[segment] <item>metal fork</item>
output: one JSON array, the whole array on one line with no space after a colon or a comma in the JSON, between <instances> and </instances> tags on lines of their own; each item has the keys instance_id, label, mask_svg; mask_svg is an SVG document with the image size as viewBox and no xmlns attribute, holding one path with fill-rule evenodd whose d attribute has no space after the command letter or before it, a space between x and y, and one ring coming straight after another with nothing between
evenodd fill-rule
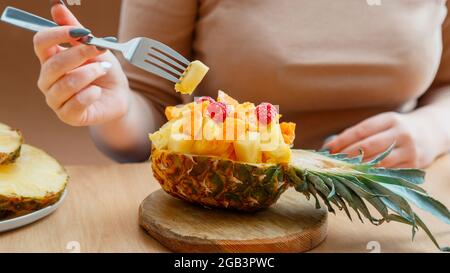
<instances>
[{"instance_id":1,"label":"metal fork","mask_svg":"<svg viewBox=\"0 0 450 273\"><path fill-rule=\"evenodd\" d=\"M166 79L175 83L179 82L179 79L187 68L190 62L179 53L168 46L158 41L151 39L142 37L133 39L125 43L118 43L99 38L93 36L89 36L83 43L121 52L126 60L132 64L144 70ZM19 9L11 7L7 7L4 11L0 20L16 26L36 32L49 28L60 26L51 21Z\"/></svg>"}]
</instances>

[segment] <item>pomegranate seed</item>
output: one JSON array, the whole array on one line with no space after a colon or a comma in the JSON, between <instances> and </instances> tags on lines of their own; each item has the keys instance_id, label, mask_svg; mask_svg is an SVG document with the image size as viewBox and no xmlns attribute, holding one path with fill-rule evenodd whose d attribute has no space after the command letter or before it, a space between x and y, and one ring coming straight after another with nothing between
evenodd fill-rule
<instances>
[{"instance_id":1,"label":"pomegranate seed","mask_svg":"<svg viewBox=\"0 0 450 273\"><path fill-rule=\"evenodd\" d=\"M207 101L211 103L214 103L215 101L214 99L208 96L203 96L198 98L194 101L197 103L201 103L205 101Z\"/></svg>"},{"instance_id":2,"label":"pomegranate seed","mask_svg":"<svg viewBox=\"0 0 450 273\"><path fill-rule=\"evenodd\" d=\"M274 118L276 118L278 114L278 109L277 111L276 107L269 103L262 103L256 107L256 113L257 119L261 124L266 125L270 124Z\"/></svg>"},{"instance_id":3,"label":"pomegranate seed","mask_svg":"<svg viewBox=\"0 0 450 273\"><path fill-rule=\"evenodd\" d=\"M212 103L208 105L207 111L209 115L211 118L212 119L217 122L222 122L226 119L227 115L227 107L224 103L218 102L212 102Z\"/></svg>"}]
</instances>

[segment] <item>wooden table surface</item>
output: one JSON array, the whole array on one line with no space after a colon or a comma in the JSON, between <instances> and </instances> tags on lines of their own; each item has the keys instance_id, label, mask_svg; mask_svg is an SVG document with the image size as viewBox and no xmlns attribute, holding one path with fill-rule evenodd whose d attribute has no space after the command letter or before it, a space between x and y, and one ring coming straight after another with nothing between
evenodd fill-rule
<instances>
[{"instance_id":1,"label":"wooden table surface","mask_svg":"<svg viewBox=\"0 0 450 273\"><path fill-rule=\"evenodd\" d=\"M143 164L99 166L71 166L67 168L71 176L68 197L62 206L53 214L38 222L14 231L0 234L0 252L167 252L168 250L144 232L138 225L138 208L142 200L150 193L160 187L152 177L149 164ZM369 223L362 224L358 221L350 222L344 213L338 212L336 216L330 214L328 238L312 252L369 252L372 247L383 252L436 252L437 250L422 230L417 233L414 244L411 240L411 227L396 223L389 223L376 227ZM442 201L446 206L450 208L450 155L437 160L428 170L425 187L431 195ZM427 214L419 211L422 218L429 226L441 244L450 245L450 227Z\"/></svg>"}]
</instances>

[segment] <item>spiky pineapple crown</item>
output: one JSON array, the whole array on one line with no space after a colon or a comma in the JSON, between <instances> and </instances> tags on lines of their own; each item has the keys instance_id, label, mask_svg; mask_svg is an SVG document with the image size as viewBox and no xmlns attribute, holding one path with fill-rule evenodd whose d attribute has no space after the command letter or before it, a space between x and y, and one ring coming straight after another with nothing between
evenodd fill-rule
<instances>
[{"instance_id":1,"label":"spiky pineapple crown","mask_svg":"<svg viewBox=\"0 0 450 273\"><path fill-rule=\"evenodd\" d=\"M348 217L352 219L348 207L349 206L355 211L359 219L363 222L363 217L369 219L372 224L379 225L385 222L394 221L407 224L412 226L412 236L413 240L419 227L423 229L437 247L443 251L450 251L450 247L440 247L433 235L426 225L413 210L410 203L430 213L444 222L450 225L450 212L442 203L428 195L419 185L424 183L425 172L417 169L391 169L375 167L378 163L388 156L394 147L394 144L390 148L369 162L362 163L363 153L356 157L351 158L344 154L331 154L326 149L317 153L323 156L341 162L341 165L351 169L353 171L326 170L302 169L294 176L290 176L296 190L308 196L312 195L316 200L316 207L320 207L317 196L321 197L330 212L335 213L333 204L340 210L344 210ZM371 204L380 214L382 218L375 218L370 212L365 201Z\"/></svg>"}]
</instances>

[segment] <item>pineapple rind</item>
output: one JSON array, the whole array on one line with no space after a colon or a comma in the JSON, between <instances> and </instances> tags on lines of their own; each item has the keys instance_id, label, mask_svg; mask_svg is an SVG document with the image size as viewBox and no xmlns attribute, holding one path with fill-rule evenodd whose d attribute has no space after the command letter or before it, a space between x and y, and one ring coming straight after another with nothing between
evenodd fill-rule
<instances>
[{"instance_id":1,"label":"pineapple rind","mask_svg":"<svg viewBox=\"0 0 450 273\"><path fill-rule=\"evenodd\" d=\"M14 163L16 160L20 155L21 149L21 144L17 149L10 153L0 153L0 165L5 165Z\"/></svg>"},{"instance_id":2,"label":"pineapple rind","mask_svg":"<svg viewBox=\"0 0 450 273\"><path fill-rule=\"evenodd\" d=\"M195 156L154 149L151 158L151 163L154 175L165 191L173 196L183 200L208 207L225 208L246 211L254 211L268 207L275 203L283 192L290 186L286 179L284 167L272 164L248 164L236 162L218 157L204 156Z\"/></svg>"},{"instance_id":3,"label":"pineapple rind","mask_svg":"<svg viewBox=\"0 0 450 273\"><path fill-rule=\"evenodd\" d=\"M58 202L60 199L64 191L53 194L49 193L47 197L41 198L20 197L2 196L0 194L0 221L22 216L50 206Z\"/></svg>"},{"instance_id":4,"label":"pineapple rind","mask_svg":"<svg viewBox=\"0 0 450 273\"><path fill-rule=\"evenodd\" d=\"M347 164L309 151L293 150L295 157L304 156L313 156L313 162L301 161L305 165L301 167L297 164L294 169L290 163L262 163L258 164L234 161L216 156L209 156L193 155L154 148L152 152L151 163L154 175L165 191L173 196L192 203L196 203L208 207L214 207L250 211L254 211L266 208L276 203L281 194L291 186L299 189L307 184L304 177L308 170L317 170L322 167L328 166L327 173L332 174L347 169ZM348 168L348 173L358 173L355 170ZM309 194L306 190L302 192L309 198ZM323 165L319 164L324 161Z\"/></svg>"},{"instance_id":5,"label":"pineapple rind","mask_svg":"<svg viewBox=\"0 0 450 273\"><path fill-rule=\"evenodd\" d=\"M15 130L4 124L0 123L0 165L8 164L12 163L20 156L21 146L23 143L23 137L19 130Z\"/></svg>"},{"instance_id":6,"label":"pineapple rind","mask_svg":"<svg viewBox=\"0 0 450 273\"><path fill-rule=\"evenodd\" d=\"M54 159L41 150L25 144L22 147L21 156L12 164L0 166L0 220L3 220L20 216L39 210L56 203L60 198L66 187L68 181L68 177L67 173L61 165Z\"/></svg>"},{"instance_id":7,"label":"pineapple rind","mask_svg":"<svg viewBox=\"0 0 450 273\"><path fill-rule=\"evenodd\" d=\"M300 150L293 150L291 163L259 164L238 162L218 157L192 155L163 150L153 149L151 159L153 174L166 192L179 199L209 207L232 209L250 212L266 208L274 204L285 190L291 186L308 198L315 197L317 209L321 207L320 198L330 212L335 213L335 209L344 210L348 217L352 219L349 208L353 209L360 220L367 219L373 224L379 225L385 222L395 221L411 225L414 233L419 227L425 231L435 245L443 251L450 251L448 247L441 248L431 232L412 209L409 202L431 213L446 223L450 223L450 212L444 205L430 196L418 185L423 183L425 172L415 169L392 169L376 168L375 164L389 153L393 146L370 163L361 162L362 157L348 158L341 154L331 155L329 153ZM378 211L379 217L373 217L365 202L367 202Z\"/></svg>"}]
</instances>

